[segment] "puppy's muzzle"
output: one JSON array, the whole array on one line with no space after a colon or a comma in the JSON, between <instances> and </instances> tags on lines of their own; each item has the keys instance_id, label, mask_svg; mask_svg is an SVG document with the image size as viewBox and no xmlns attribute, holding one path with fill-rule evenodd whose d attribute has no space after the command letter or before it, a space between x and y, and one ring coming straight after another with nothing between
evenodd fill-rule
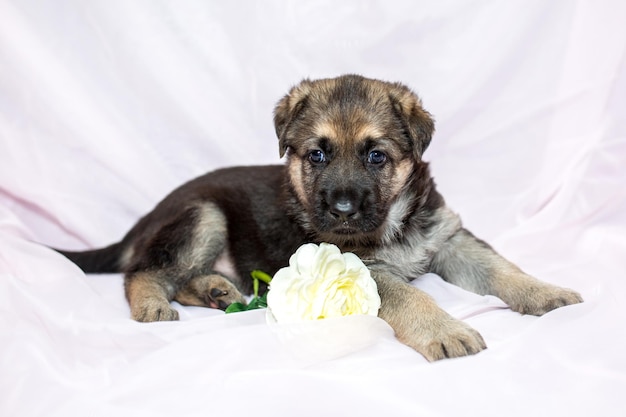
<instances>
[{"instance_id":1,"label":"puppy's muzzle","mask_svg":"<svg viewBox=\"0 0 626 417\"><path fill-rule=\"evenodd\" d=\"M346 221L356 215L358 211L356 204L352 201L347 199L341 199L330 205L329 212L335 217L343 221Z\"/></svg>"},{"instance_id":2,"label":"puppy's muzzle","mask_svg":"<svg viewBox=\"0 0 626 417\"><path fill-rule=\"evenodd\" d=\"M336 190L333 192L325 199L328 206L328 211L332 217L342 222L345 222L358 219L364 204L365 198L364 192L362 190L352 189L348 189L344 190Z\"/></svg>"}]
</instances>

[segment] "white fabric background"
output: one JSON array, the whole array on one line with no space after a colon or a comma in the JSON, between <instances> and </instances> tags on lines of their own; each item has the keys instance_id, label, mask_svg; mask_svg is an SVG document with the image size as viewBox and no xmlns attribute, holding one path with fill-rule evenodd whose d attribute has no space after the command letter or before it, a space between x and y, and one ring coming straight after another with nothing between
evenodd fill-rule
<instances>
[{"instance_id":1,"label":"white fabric background","mask_svg":"<svg viewBox=\"0 0 626 417\"><path fill-rule=\"evenodd\" d=\"M0 416L325 415L626 416L626 316L623 306L626 296L626 2L616 1L392 1L142 1L0 0ZM141 324L130 321L119 275L88 276L42 244L77 249L101 246L115 241L172 188L193 177L220 166L279 162L271 114L276 101L301 79L333 76L349 72L405 83L418 92L437 121L437 132L426 154L441 191L469 228L527 271L544 280L580 291L587 302L535 318L514 314L496 298L471 295L428 274L415 282L452 314L467 321L483 334L490 349L473 357L430 363L395 340L389 327L377 318L353 318L292 328L268 327L263 311L227 315L215 310L180 307L181 322Z\"/></svg>"}]
</instances>

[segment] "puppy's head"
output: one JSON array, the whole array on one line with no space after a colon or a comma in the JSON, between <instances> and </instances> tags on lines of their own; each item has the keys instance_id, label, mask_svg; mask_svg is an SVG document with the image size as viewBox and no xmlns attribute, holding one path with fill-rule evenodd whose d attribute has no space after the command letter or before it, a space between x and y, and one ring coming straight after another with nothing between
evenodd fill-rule
<instances>
[{"instance_id":1,"label":"puppy's head","mask_svg":"<svg viewBox=\"0 0 626 417\"><path fill-rule=\"evenodd\" d=\"M293 88L276 106L274 118L281 156L288 154L288 169L291 187L304 211L301 215L308 226L320 239L341 245L357 245L393 235L409 209L411 202L406 189L431 139L434 129L434 123L429 113L424 110L418 97L404 85L368 79L353 74L336 78L311 81L305 80Z\"/></svg>"}]
</instances>

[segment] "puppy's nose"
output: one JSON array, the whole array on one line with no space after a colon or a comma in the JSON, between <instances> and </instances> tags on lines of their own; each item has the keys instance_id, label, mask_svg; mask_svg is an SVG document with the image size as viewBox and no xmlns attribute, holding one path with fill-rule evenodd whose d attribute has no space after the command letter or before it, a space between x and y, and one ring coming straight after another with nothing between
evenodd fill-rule
<instances>
[{"instance_id":1,"label":"puppy's nose","mask_svg":"<svg viewBox=\"0 0 626 417\"><path fill-rule=\"evenodd\" d=\"M352 201L343 197L342 199L337 199L334 203L330 205L330 212L333 216L346 220L356 214L358 210L357 205Z\"/></svg>"}]
</instances>

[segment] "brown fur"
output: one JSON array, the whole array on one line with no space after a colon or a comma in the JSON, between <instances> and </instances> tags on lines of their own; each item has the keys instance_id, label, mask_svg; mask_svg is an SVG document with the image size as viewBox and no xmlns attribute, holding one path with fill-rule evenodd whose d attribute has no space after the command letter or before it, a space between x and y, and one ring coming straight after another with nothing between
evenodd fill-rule
<instances>
[{"instance_id":1,"label":"brown fur","mask_svg":"<svg viewBox=\"0 0 626 417\"><path fill-rule=\"evenodd\" d=\"M583 301L576 292L547 284L529 276L463 228L459 217L446 206L421 158L434 133L434 122L416 95L404 85L349 75L336 78L301 82L279 101L273 114L281 157L287 155L286 166L246 167L219 170L196 179L175 190L129 232L122 241L107 248L83 253L63 252L86 270L91 272L124 271L126 292L134 319L141 321L176 320L179 314L169 305L173 299L185 304L222 308L250 293L249 271L259 268L271 274L288 263L289 256L304 242L330 242L365 259L377 283L382 302L379 315L393 327L398 339L431 360L474 354L487 347L478 332L440 309L428 295L408 284L410 280L430 271L459 286L478 293L497 295L519 313L541 315L553 309ZM223 269L218 259L231 261L231 266Z\"/></svg>"}]
</instances>

